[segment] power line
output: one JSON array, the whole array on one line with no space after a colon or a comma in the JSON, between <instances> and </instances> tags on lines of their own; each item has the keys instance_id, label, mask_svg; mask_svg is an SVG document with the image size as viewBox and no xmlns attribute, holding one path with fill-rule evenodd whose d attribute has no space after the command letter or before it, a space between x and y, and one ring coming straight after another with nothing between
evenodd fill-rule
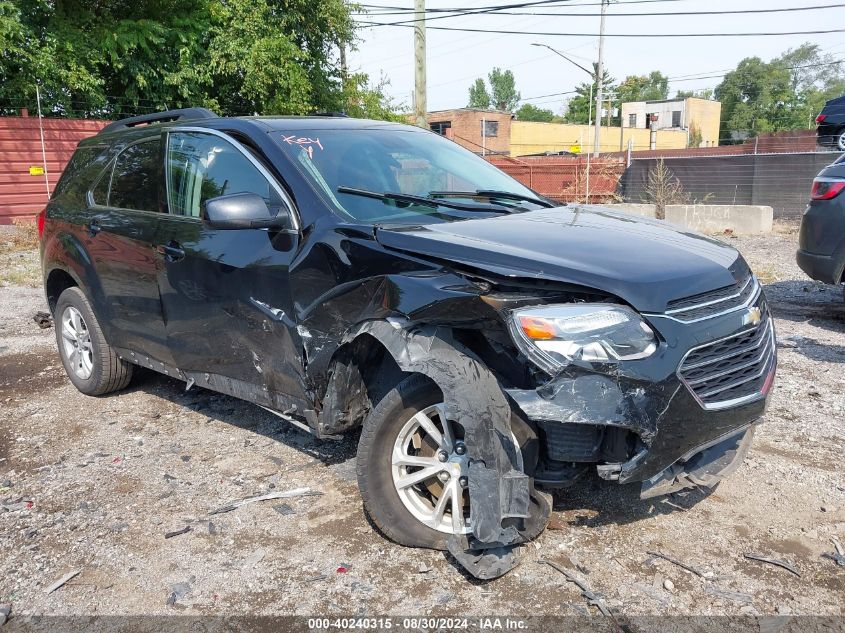
<instances>
[{"instance_id":1,"label":"power line","mask_svg":"<svg viewBox=\"0 0 845 633\"><path fill-rule=\"evenodd\" d=\"M624 13L613 13L614 19L621 17L666 17L689 16L731 15L746 14L762 14L807 11L845 7L845 3L832 4L804 7L797 7L766 9L729 10L711 11L648 12ZM505 15L521 15L555 17L598 17L601 13L578 13L566 12L562 13L538 12L529 11L525 12L491 9L484 11L478 11L474 13L498 16ZM460 17L471 13L457 13L452 15L429 17L424 18L425 21L440 19ZM388 15L409 15L409 12L402 11L393 13L359 13L363 15L383 16ZM384 26L394 26L416 22L415 19L387 23L383 23Z\"/></svg>"},{"instance_id":2,"label":"power line","mask_svg":"<svg viewBox=\"0 0 845 633\"><path fill-rule=\"evenodd\" d=\"M452 15L446 15L429 18L427 20L432 20L490 13L494 11L512 8L522 8L534 6L555 4L565 0L530 0L526 2L485 7L462 9ZM389 23L376 23L383 26L395 26L411 24L421 21L426 21L426 18L417 18L410 20L406 20Z\"/></svg>"},{"instance_id":3,"label":"power line","mask_svg":"<svg viewBox=\"0 0 845 633\"><path fill-rule=\"evenodd\" d=\"M571 0L548 0L548 6L573 6L577 7L584 6L600 6L601 2L596 2L576 3ZM429 9L429 11L436 12L470 11L477 9L493 9L502 8L502 6L497 7L492 5L487 7L460 7ZM653 3L662 2L674 2L691 1L689 0L617 0L614 5ZM366 4L357 4L361 7L370 8L389 9L403 11L408 11L407 7L390 6ZM516 6L510 7L505 6L504 8L517 8Z\"/></svg>"},{"instance_id":4,"label":"power line","mask_svg":"<svg viewBox=\"0 0 845 633\"><path fill-rule=\"evenodd\" d=\"M724 33L606 33L604 37L641 38L665 38L740 37L782 36L791 35L813 35L839 33L844 33L845 29L829 29L825 30L796 31L784 32L746 32ZM581 32L573 33L556 32L512 31L506 30L427 26L426 29L461 32L492 33L510 35L525 35L555 37L583 37L598 38L598 34ZM392 26L410 28L416 28L410 24L388 24L373 22L359 21L358 24L373 26Z\"/></svg>"},{"instance_id":5,"label":"power line","mask_svg":"<svg viewBox=\"0 0 845 633\"><path fill-rule=\"evenodd\" d=\"M676 77L668 77L666 78L669 83L674 83L688 81L694 81L711 78L718 78L726 76L729 73L734 71L734 68L724 73L697 77L691 77L688 75L683 75ZM807 68L814 68L845 63L844 59L818 64L810 64L787 67L783 67L783 70L795 70ZM578 93L581 94L576 90L568 91L522 98L521 101L527 101Z\"/></svg>"}]
</instances>

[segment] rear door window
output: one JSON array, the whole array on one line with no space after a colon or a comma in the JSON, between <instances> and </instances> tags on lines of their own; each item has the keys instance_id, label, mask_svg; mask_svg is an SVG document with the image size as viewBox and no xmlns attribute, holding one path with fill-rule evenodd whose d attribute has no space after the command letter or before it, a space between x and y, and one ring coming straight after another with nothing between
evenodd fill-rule
<instances>
[{"instance_id":1,"label":"rear door window","mask_svg":"<svg viewBox=\"0 0 845 633\"><path fill-rule=\"evenodd\" d=\"M160 212L159 194L162 160L160 138L151 138L130 145L117 156L111 180L111 184L108 196L108 206L133 210L156 212ZM97 201L97 191L93 196Z\"/></svg>"}]
</instances>

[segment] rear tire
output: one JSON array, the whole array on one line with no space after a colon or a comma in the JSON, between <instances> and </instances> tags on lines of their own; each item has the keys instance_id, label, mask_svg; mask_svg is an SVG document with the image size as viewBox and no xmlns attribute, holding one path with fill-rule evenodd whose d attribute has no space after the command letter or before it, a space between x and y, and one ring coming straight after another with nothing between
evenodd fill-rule
<instances>
[{"instance_id":1,"label":"rear tire","mask_svg":"<svg viewBox=\"0 0 845 633\"><path fill-rule=\"evenodd\" d=\"M71 287L62 292L56 304L55 313L55 331L59 353L65 370L72 384L81 392L87 395L98 396L125 388L131 380L134 366L118 357L115 351L107 343L98 322L84 293L77 287Z\"/></svg>"},{"instance_id":2,"label":"rear tire","mask_svg":"<svg viewBox=\"0 0 845 633\"><path fill-rule=\"evenodd\" d=\"M839 151L845 151L845 127L836 132L833 138L833 144L835 148Z\"/></svg>"},{"instance_id":3,"label":"rear tire","mask_svg":"<svg viewBox=\"0 0 845 633\"><path fill-rule=\"evenodd\" d=\"M393 458L396 443L400 435L414 416L443 402L442 392L430 379L421 374L412 374L404 379L379 402L364 422L357 451L357 476L364 507L372 522L387 538L401 545L445 550L450 533L429 527L411 512L401 498L395 482ZM527 474L533 475L538 460L538 443L536 435L529 425L516 415L512 415L511 428L521 451L523 467ZM536 533L528 536L532 539L544 529L544 524Z\"/></svg>"}]
</instances>

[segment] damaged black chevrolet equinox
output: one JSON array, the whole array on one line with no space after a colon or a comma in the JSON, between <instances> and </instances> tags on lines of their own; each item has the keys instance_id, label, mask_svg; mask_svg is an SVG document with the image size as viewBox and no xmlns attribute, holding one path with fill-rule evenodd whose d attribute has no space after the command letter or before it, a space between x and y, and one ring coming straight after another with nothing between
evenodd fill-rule
<instances>
[{"instance_id":1,"label":"damaged black chevrolet equinox","mask_svg":"<svg viewBox=\"0 0 845 633\"><path fill-rule=\"evenodd\" d=\"M99 395L127 387L135 366L147 367L197 386L254 402L320 438L332 438L362 426L357 459L358 480L366 511L383 534L403 545L448 549L478 576L494 576L508 570L513 548L543 531L551 511L547 489L568 486L589 470L618 483L641 482L643 497L697 486L712 487L742 461L772 385L776 363L773 321L759 283L738 251L712 239L595 206L563 206L545 199L450 140L416 127L341 117L222 118L199 108L120 120L80 143L39 221L44 281L62 361L72 383L84 394Z\"/></svg>"}]
</instances>

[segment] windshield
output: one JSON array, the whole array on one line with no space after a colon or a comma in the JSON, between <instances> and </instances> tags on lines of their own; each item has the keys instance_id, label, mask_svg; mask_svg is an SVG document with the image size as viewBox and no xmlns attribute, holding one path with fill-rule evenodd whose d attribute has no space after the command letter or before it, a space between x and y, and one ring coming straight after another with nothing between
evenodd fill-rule
<instances>
[{"instance_id":1,"label":"windshield","mask_svg":"<svg viewBox=\"0 0 845 633\"><path fill-rule=\"evenodd\" d=\"M477 215L477 211L493 213L512 210L521 211L549 205L545 201L530 202L538 197L531 191L481 158L451 141L434 133L411 128L390 127L379 129L328 129L300 130L275 134L274 138L293 161L332 203L340 213L359 221L371 223L425 223L457 220ZM462 203L463 209L448 208L401 199L377 199L361 196L360 191L387 193L452 201L451 191ZM517 199L496 200L493 207L490 191L514 194ZM486 191L481 198L467 198L467 192ZM359 190L358 195L348 190ZM477 209L472 208L477 201Z\"/></svg>"}]
</instances>

